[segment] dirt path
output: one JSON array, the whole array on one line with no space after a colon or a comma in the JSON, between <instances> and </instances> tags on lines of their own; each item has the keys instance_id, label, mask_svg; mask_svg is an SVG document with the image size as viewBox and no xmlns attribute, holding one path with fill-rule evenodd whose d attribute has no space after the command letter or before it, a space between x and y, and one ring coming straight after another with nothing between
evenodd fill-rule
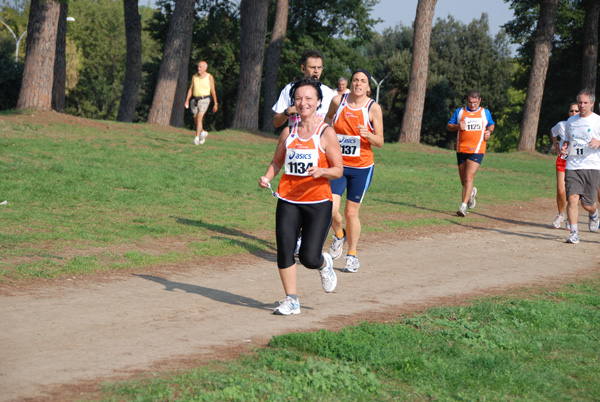
<instances>
[{"instance_id":1,"label":"dirt path","mask_svg":"<svg viewBox=\"0 0 600 402\"><path fill-rule=\"evenodd\" d=\"M322 291L317 272L299 269L299 295L303 314L285 318L270 314L282 292L272 253L233 259L227 264L206 261L188 269L122 274L107 278L65 280L55 286L22 290L10 288L0 299L0 401L23 400L68 400L93 389L100 379L123 378L145 371L186 367L210 357L227 357L250 346L264 346L271 336L295 331L322 328L334 329L368 318L390 319L401 313L419 310L429 305L454 303L468 298L527 286L560 283L600 271L598 256L600 233L587 232L587 216L580 217L581 243L577 245L564 244L568 232L549 228L549 222L553 217L553 202L548 200L528 209L479 207L457 226L440 228L444 232L414 231L386 239L364 236L360 251L361 269L359 274L338 274L338 289L330 295ZM477 215L493 218L486 223L474 223ZM341 258L334 263L338 270L344 264Z\"/></svg>"}]
</instances>

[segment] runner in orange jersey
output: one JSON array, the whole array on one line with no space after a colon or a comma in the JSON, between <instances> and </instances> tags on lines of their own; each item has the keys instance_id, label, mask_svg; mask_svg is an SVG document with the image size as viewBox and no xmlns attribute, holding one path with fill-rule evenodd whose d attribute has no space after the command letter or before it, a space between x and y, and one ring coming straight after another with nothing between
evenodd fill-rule
<instances>
[{"instance_id":1,"label":"runner in orange jersey","mask_svg":"<svg viewBox=\"0 0 600 402\"><path fill-rule=\"evenodd\" d=\"M372 179L374 168L374 158L372 146L380 148L384 144L383 129L383 120L381 107L370 98L370 84L371 76L366 70L358 69L352 75L350 82L350 93L336 96L332 101L326 121L332 121L342 150L344 169L344 175L339 179L333 180L331 184L333 196L333 215L332 228L334 232L334 239L329 251L333 258L337 259L341 256L344 242L348 241L348 250L343 272L357 273L360 266L357 255L357 246L361 231L361 225L359 217L359 211L364 197ZM341 202L341 197L346 191L346 202L344 212L346 223L346 229L343 228L343 218L339 211Z\"/></svg>"},{"instance_id":2,"label":"runner in orange jersey","mask_svg":"<svg viewBox=\"0 0 600 402\"><path fill-rule=\"evenodd\" d=\"M481 96L478 91L472 90L467 95L467 107L457 109L447 125L447 131L458 131L457 140L457 163L462 186L462 202L457 212L458 216L465 217L467 206L470 210L475 207L476 203L477 188L473 185L475 175L483 159L486 148L486 142L490 137L494 130L495 124L490 113L487 109L480 107L481 100Z\"/></svg>"},{"instance_id":3,"label":"runner in orange jersey","mask_svg":"<svg viewBox=\"0 0 600 402\"><path fill-rule=\"evenodd\" d=\"M291 93L300 120L285 128L281 133L274 157L263 176L259 180L259 186L266 188L270 186L270 181L284 168L284 172L275 195L279 198L276 214L277 261L280 276L286 296L275 310L274 314L285 315L300 314L300 304L296 293L297 287L297 267L294 255L298 232L300 228L303 240L299 252L300 262L308 269L318 269L324 291L330 293L336 288L337 281L331 256L322 250L331 222L332 201L330 180L340 177L343 171L341 151L334 130L316 116L316 111L323 98L319 81L310 77L301 79L293 85Z\"/></svg>"}]
</instances>

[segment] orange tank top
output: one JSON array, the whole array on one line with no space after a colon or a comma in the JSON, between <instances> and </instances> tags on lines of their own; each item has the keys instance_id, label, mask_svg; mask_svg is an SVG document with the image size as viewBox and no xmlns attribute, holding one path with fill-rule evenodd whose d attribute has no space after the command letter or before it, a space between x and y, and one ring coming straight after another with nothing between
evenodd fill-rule
<instances>
[{"instance_id":1,"label":"orange tank top","mask_svg":"<svg viewBox=\"0 0 600 402\"><path fill-rule=\"evenodd\" d=\"M307 204L316 203L327 201L332 201L332 194L329 180L322 177L314 179L307 171L309 167L314 166L325 168L330 167L329 163L320 142L321 136L328 125L323 122L320 123L311 137L307 139L301 139L298 134L299 121L290 127L290 132L285 142L286 150L285 160L283 168L284 172L278 186L278 195L280 199L293 203Z\"/></svg>"},{"instance_id":2,"label":"orange tank top","mask_svg":"<svg viewBox=\"0 0 600 402\"><path fill-rule=\"evenodd\" d=\"M362 125L367 127L372 134L374 132L373 127L369 119L369 110L375 100L369 98L361 108L355 109L350 108L347 102L348 94L343 94L340 104L333 119L333 127L337 134L341 149L343 158L343 165L348 167L367 168L374 165L374 155L370 144L368 140L360 136L357 126Z\"/></svg>"},{"instance_id":3,"label":"orange tank top","mask_svg":"<svg viewBox=\"0 0 600 402\"><path fill-rule=\"evenodd\" d=\"M462 153L481 153L485 154L486 146L486 141L484 140L484 136L488 123L484 108L480 107L477 111L469 111L467 108L463 107L459 113L458 120L458 124L462 121L466 121L467 129L463 131L459 129L457 139L457 152Z\"/></svg>"}]
</instances>

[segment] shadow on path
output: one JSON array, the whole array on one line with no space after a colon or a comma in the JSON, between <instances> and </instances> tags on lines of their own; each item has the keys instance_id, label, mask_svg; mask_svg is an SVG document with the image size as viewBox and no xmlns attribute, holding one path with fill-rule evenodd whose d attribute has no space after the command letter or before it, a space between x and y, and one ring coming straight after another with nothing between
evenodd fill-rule
<instances>
[{"instance_id":1,"label":"shadow on path","mask_svg":"<svg viewBox=\"0 0 600 402\"><path fill-rule=\"evenodd\" d=\"M277 306L277 303L266 304L251 298L238 295L225 291L184 283L171 281L167 279L149 275L133 274L135 276L140 278L158 283L164 286L166 291L172 291L179 289L189 293L198 295L220 302L236 306L240 306L271 311Z\"/></svg>"}]
</instances>

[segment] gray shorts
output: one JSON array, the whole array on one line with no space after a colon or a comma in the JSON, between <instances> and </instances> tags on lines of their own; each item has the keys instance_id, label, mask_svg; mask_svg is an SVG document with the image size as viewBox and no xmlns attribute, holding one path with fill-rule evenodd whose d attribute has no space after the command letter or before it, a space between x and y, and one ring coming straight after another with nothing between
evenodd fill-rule
<instances>
[{"instance_id":1,"label":"gray shorts","mask_svg":"<svg viewBox=\"0 0 600 402\"><path fill-rule=\"evenodd\" d=\"M193 115L194 116L195 116L199 113L204 113L207 111L210 104L211 99L210 95L206 97L200 98L192 98L190 108Z\"/></svg>"},{"instance_id":2,"label":"gray shorts","mask_svg":"<svg viewBox=\"0 0 600 402\"><path fill-rule=\"evenodd\" d=\"M590 169L582 169L580 170L565 170L565 180L567 197L574 194L579 194L583 205L591 206L595 203L598 196L598 192L600 185L600 170Z\"/></svg>"}]
</instances>

